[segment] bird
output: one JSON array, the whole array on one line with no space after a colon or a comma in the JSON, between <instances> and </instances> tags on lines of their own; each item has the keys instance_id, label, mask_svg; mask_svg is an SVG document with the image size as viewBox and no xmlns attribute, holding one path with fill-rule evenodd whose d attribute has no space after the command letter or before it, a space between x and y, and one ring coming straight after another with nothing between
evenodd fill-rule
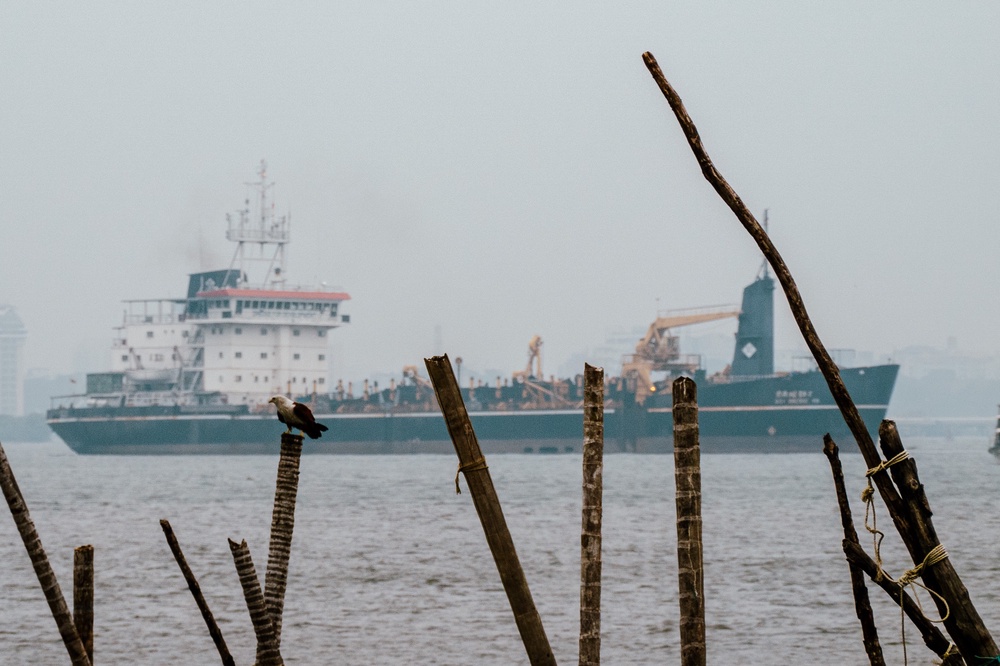
<instances>
[{"instance_id":1,"label":"bird","mask_svg":"<svg viewBox=\"0 0 1000 666\"><path fill-rule=\"evenodd\" d=\"M287 426L286 432L291 432L293 428L297 428L312 439L321 438L321 433L328 430L328 427L316 421L309 407L301 403L295 402L282 395L276 395L270 398L269 403L275 404L277 411L277 417L279 421Z\"/></svg>"}]
</instances>

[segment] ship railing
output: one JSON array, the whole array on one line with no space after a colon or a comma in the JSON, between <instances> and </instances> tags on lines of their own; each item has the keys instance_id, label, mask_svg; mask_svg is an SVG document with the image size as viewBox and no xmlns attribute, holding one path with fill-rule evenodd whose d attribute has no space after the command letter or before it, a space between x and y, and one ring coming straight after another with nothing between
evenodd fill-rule
<instances>
[{"instance_id":1,"label":"ship railing","mask_svg":"<svg viewBox=\"0 0 1000 666\"><path fill-rule=\"evenodd\" d=\"M147 324L154 325L173 324L182 323L188 318L182 313L155 315L139 314L130 314L126 313L124 320L125 325Z\"/></svg>"},{"instance_id":2,"label":"ship railing","mask_svg":"<svg viewBox=\"0 0 1000 666\"><path fill-rule=\"evenodd\" d=\"M236 224L229 227L226 232L226 236L227 240L235 242L242 242L285 243L290 242L290 230L281 227L271 228L256 228L245 226L242 224Z\"/></svg>"}]
</instances>

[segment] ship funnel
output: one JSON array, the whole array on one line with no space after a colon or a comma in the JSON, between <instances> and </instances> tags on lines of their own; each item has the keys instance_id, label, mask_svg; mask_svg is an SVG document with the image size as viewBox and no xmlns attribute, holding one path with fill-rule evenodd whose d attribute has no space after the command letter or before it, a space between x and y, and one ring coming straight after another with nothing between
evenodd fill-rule
<instances>
[{"instance_id":1,"label":"ship funnel","mask_svg":"<svg viewBox=\"0 0 1000 666\"><path fill-rule=\"evenodd\" d=\"M742 304L731 371L731 375L758 376L773 374L774 368L773 315L773 301L774 279L764 273L744 289Z\"/></svg>"}]
</instances>

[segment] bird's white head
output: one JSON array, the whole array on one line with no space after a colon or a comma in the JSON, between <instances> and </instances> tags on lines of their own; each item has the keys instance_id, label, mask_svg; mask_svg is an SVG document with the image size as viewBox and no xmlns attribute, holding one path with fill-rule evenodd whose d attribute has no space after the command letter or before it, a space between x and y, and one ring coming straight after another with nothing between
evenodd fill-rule
<instances>
[{"instance_id":1,"label":"bird's white head","mask_svg":"<svg viewBox=\"0 0 1000 666\"><path fill-rule=\"evenodd\" d=\"M293 404L291 400L286 397L282 395L275 395L270 398L268 402L276 405L276 407L280 407L284 406L287 407Z\"/></svg>"}]
</instances>

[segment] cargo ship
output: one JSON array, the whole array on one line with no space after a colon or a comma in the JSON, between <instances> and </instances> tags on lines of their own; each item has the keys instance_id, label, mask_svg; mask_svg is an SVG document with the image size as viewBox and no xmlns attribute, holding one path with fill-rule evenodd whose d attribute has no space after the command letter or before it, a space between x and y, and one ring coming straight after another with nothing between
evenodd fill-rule
<instances>
[{"instance_id":1,"label":"cargo ship","mask_svg":"<svg viewBox=\"0 0 1000 666\"><path fill-rule=\"evenodd\" d=\"M351 322L341 307L351 296L335 288L294 286L286 282L284 249L291 239L289 218L275 216L263 162L253 196L228 224L227 239L236 245L229 268L189 275L185 297L127 301L124 319L112 344L111 371L88 374L85 394L54 397L46 422L71 449L80 454L259 454L276 453L282 428L267 400L279 392L309 405L319 421L330 427L321 439L307 441L307 453L445 453L454 451L430 384L417 365L407 367L388 386L327 384L327 333ZM745 289L741 306L668 312L656 318L616 376L606 378L605 451L652 453L672 450L671 383L678 375L692 376L698 384L700 437L704 451L747 452L821 451L824 432L845 441L851 437L819 371L774 372L773 305L774 280L764 267ZM541 337L529 343L527 367L495 382L470 381L461 391L480 444L485 453L562 453L579 451L582 443L582 377L543 379L541 371ZM733 361L724 371L707 375L698 356L682 353L677 329L728 317L739 318ZM886 413L899 366L885 365L841 369L841 374L868 427L874 431Z\"/></svg>"}]
</instances>

